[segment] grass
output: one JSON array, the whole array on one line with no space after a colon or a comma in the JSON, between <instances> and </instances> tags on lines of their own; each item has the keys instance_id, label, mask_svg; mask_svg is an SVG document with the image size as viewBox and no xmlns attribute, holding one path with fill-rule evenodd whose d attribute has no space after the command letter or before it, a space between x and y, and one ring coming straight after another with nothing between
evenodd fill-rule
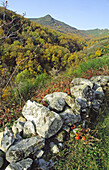
<instances>
[{"instance_id":1,"label":"grass","mask_svg":"<svg viewBox=\"0 0 109 170\"><path fill-rule=\"evenodd\" d=\"M53 159L57 162L54 169L59 170L68 170L72 169L77 170L83 170L87 169L92 170L108 170L109 166L108 162L109 158L109 116L109 103L108 103L104 111L101 115L99 112L99 119L94 121L92 126L93 130L90 132L93 137L92 139L88 138L86 141L78 140L77 141L73 138L72 138L64 144L64 148L61 152L60 150L59 154ZM108 102L109 100L109 95L108 97Z\"/></svg>"},{"instance_id":2,"label":"grass","mask_svg":"<svg viewBox=\"0 0 109 170\"><path fill-rule=\"evenodd\" d=\"M86 62L80 63L77 69L75 71L74 69L73 75L75 72L76 76L81 76L81 74L91 69L96 69L97 70L105 66L108 66L109 68L109 55L107 55L97 58L95 58Z\"/></svg>"}]
</instances>

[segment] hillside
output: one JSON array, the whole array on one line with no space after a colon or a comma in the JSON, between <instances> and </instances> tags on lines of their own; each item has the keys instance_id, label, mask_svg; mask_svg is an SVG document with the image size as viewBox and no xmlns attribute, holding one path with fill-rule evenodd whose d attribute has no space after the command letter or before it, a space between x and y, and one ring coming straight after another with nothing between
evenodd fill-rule
<instances>
[{"instance_id":1,"label":"hillside","mask_svg":"<svg viewBox=\"0 0 109 170\"><path fill-rule=\"evenodd\" d=\"M62 33L66 33L69 34L67 33L71 34L75 34L81 36L86 36L84 33L75 28L70 26L63 22L59 21L55 19L49 15L46 15L46 16L39 18L28 18L32 21L34 21L49 28L49 29L53 29Z\"/></svg>"},{"instance_id":2,"label":"hillside","mask_svg":"<svg viewBox=\"0 0 109 170\"><path fill-rule=\"evenodd\" d=\"M94 37L98 37L109 36L109 30L107 29L94 29L90 30L81 30L84 34L89 35L93 35Z\"/></svg>"},{"instance_id":3,"label":"hillside","mask_svg":"<svg viewBox=\"0 0 109 170\"><path fill-rule=\"evenodd\" d=\"M55 30L63 33L80 35L84 37L89 37L91 38L94 37L92 38L97 37L101 37L109 35L109 30L107 29L100 29L84 30L79 30L76 28L70 26L63 22L59 21L55 19L49 15L46 15L46 16L38 18L28 18L32 21L34 21L51 29L55 29Z\"/></svg>"},{"instance_id":4,"label":"hillside","mask_svg":"<svg viewBox=\"0 0 109 170\"><path fill-rule=\"evenodd\" d=\"M37 23L31 21L13 12L1 7L0 10L0 22L1 26L0 31L0 56L1 54L0 60L1 64L0 68L1 74L1 79L3 79L3 81L0 88L4 88L9 77L17 67L16 74L22 73L26 72L28 76L33 77L44 72L50 73L48 72L54 67L60 70L65 70L65 68L68 63L68 58L76 51L82 50L85 44L85 40L79 36L70 36L66 34L61 33L54 30L50 30L47 28Z\"/></svg>"}]
</instances>

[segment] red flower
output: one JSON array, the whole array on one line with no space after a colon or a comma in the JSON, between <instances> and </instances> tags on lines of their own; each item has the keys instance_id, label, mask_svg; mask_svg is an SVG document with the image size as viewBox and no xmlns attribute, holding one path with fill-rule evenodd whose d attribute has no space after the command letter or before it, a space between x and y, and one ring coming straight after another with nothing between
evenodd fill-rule
<instances>
[{"instance_id":1,"label":"red flower","mask_svg":"<svg viewBox=\"0 0 109 170\"><path fill-rule=\"evenodd\" d=\"M82 136L82 140L85 140L86 139L85 136Z\"/></svg>"},{"instance_id":2,"label":"red flower","mask_svg":"<svg viewBox=\"0 0 109 170\"><path fill-rule=\"evenodd\" d=\"M78 140L81 138L79 136L75 136L75 139Z\"/></svg>"}]
</instances>

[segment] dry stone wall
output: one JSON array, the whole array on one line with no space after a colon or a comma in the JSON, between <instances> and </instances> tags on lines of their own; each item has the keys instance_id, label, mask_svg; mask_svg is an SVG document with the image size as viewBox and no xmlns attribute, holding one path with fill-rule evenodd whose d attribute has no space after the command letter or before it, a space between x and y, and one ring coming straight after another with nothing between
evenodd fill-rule
<instances>
[{"instance_id":1,"label":"dry stone wall","mask_svg":"<svg viewBox=\"0 0 109 170\"><path fill-rule=\"evenodd\" d=\"M89 115L89 110L91 109L97 112L102 108L103 103L105 95L105 90L109 85L109 76L97 76L93 77L89 80L81 78L76 78L72 80L70 87L71 92L71 96L65 93L61 92L56 92L47 95L42 99L48 103L48 106L46 107L34 101L28 100L24 106L22 111L22 115L13 125L11 131L6 127L4 132L0 132L0 168L3 168L4 162L8 161L7 162L8 166L4 169L8 170L22 170L33 169L33 164L42 168L43 169L49 169L54 166L54 162L50 159L48 162L44 160L44 156L47 150L51 153L55 154L59 152L59 149L63 147L63 143L66 139L66 135L70 135L70 125L77 124L82 121L84 128L85 126L85 121ZM49 143L46 142L49 140ZM75 129L72 130L75 131Z\"/></svg>"}]
</instances>

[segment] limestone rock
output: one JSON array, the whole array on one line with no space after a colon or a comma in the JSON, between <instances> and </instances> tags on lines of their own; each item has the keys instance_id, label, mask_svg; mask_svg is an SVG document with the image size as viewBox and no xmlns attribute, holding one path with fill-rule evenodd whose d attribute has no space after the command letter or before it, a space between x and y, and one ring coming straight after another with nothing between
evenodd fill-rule
<instances>
[{"instance_id":1,"label":"limestone rock","mask_svg":"<svg viewBox=\"0 0 109 170\"><path fill-rule=\"evenodd\" d=\"M63 123L61 118L58 114L54 112L49 110L49 109L42 105L37 103L34 100L33 102L29 100L28 100L24 107L23 108L22 113L24 117L28 120L32 121L35 124L37 132L39 135L45 138L48 138L56 134L61 128Z\"/></svg>"},{"instance_id":2,"label":"limestone rock","mask_svg":"<svg viewBox=\"0 0 109 170\"><path fill-rule=\"evenodd\" d=\"M93 97L92 94L93 96L92 86L93 88L93 83L90 81L86 79L80 78L76 78L72 80L71 85L70 83L71 89L70 88L71 92L71 94L76 98L81 97L85 98L84 97L86 98L89 97ZM90 96L89 94L90 92Z\"/></svg>"},{"instance_id":3,"label":"limestone rock","mask_svg":"<svg viewBox=\"0 0 109 170\"><path fill-rule=\"evenodd\" d=\"M81 107L77 101L73 98L72 97L67 95L65 98L65 101L70 108L71 106L72 110L74 110L80 112Z\"/></svg>"},{"instance_id":4,"label":"limestone rock","mask_svg":"<svg viewBox=\"0 0 109 170\"><path fill-rule=\"evenodd\" d=\"M103 76L96 76L91 78L90 80L94 83L104 87L105 86L109 86L109 76L105 76L101 75Z\"/></svg>"},{"instance_id":5,"label":"limestone rock","mask_svg":"<svg viewBox=\"0 0 109 170\"><path fill-rule=\"evenodd\" d=\"M64 99L60 97L54 97L51 101L49 107L51 110L56 110L54 111L59 112L63 111L65 104L66 104Z\"/></svg>"},{"instance_id":6,"label":"limestone rock","mask_svg":"<svg viewBox=\"0 0 109 170\"><path fill-rule=\"evenodd\" d=\"M26 158L28 159L24 159L16 163L12 163L7 166L5 170L29 170L31 168L33 161L31 158Z\"/></svg>"},{"instance_id":7,"label":"limestone rock","mask_svg":"<svg viewBox=\"0 0 109 170\"><path fill-rule=\"evenodd\" d=\"M23 130L23 127L26 121L26 119L22 117L19 118L19 119L15 121L12 127L12 130L14 134L18 133L21 134Z\"/></svg>"},{"instance_id":8,"label":"limestone rock","mask_svg":"<svg viewBox=\"0 0 109 170\"><path fill-rule=\"evenodd\" d=\"M93 85L93 84L90 80L82 78L76 78L74 79L73 79L70 85L70 87L72 87L76 85L76 86L79 85L86 85L91 87L92 89Z\"/></svg>"},{"instance_id":9,"label":"limestone rock","mask_svg":"<svg viewBox=\"0 0 109 170\"><path fill-rule=\"evenodd\" d=\"M63 98L64 99L67 95L67 93L61 92L56 92L49 94L44 97L43 100L48 102L49 105L50 103L51 102L53 98L58 97L59 98Z\"/></svg>"},{"instance_id":10,"label":"limestone rock","mask_svg":"<svg viewBox=\"0 0 109 170\"><path fill-rule=\"evenodd\" d=\"M3 138L1 140L1 150L5 152L7 151L7 150L14 142L15 141L14 134L10 132L11 131L7 129L7 128L6 126L5 131L3 134Z\"/></svg>"},{"instance_id":11,"label":"limestone rock","mask_svg":"<svg viewBox=\"0 0 109 170\"><path fill-rule=\"evenodd\" d=\"M28 157L31 154L33 154L38 150L44 147L45 141L44 139L38 136L34 137L33 137L21 140L21 141L10 147L6 153L6 160L9 162L16 162Z\"/></svg>"},{"instance_id":12,"label":"limestone rock","mask_svg":"<svg viewBox=\"0 0 109 170\"><path fill-rule=\"evenodd\" d=\"M35 128L34 124L30 121L29 120L24 124L23 133L23 137L27 137L33 135L35 135Z\"/></svg>"},{"instance_id":13,"label":"limestone rock","mask_svg":"<svg viewBox=\"0 0 109 170\"><path fill-rule=\"evenodd\" d=\"M87 112L88 110L88 105L89 107L87 100L84 98L77 98L77 101L81 108L82 113L83 112Z\"/></svg>"},{"instance_id":14,"label":"limestone rock","mask_svg":"<svg viewBox=\"0 0 109 170\"><path fill-rule=\"evenodd\" d=\"M37 166L43 170L48 170L52 169L52 168L54 165L55 164L52 160L51 158L48 162L43 159L39 159L37 160L36 161Z\"/></svg>"},{"instance_id":15,"label":"limestone rock","mask_svg":"<svg viewBox=\"0 0 109 170\"><path fill-rule=\"evenodd\" d=\"M64 122L64 124L69 124L69 123L73 124L81 121L81 116L79 114L75 114L73 110L71 109L66 109L64 112L60 113L60 115Z\"/></svg>"},{"instance_id":16,"label":"limestone rock","mask_svg":"<svg viewBox=\"0 0 109 170\"><path fill-rule=\"evenodd\" d=\"M58 153L59 152L59 148L57 146L54 142L51 142L50 145L50 149L52 153Z\"/></svg>"}]
</instances>

